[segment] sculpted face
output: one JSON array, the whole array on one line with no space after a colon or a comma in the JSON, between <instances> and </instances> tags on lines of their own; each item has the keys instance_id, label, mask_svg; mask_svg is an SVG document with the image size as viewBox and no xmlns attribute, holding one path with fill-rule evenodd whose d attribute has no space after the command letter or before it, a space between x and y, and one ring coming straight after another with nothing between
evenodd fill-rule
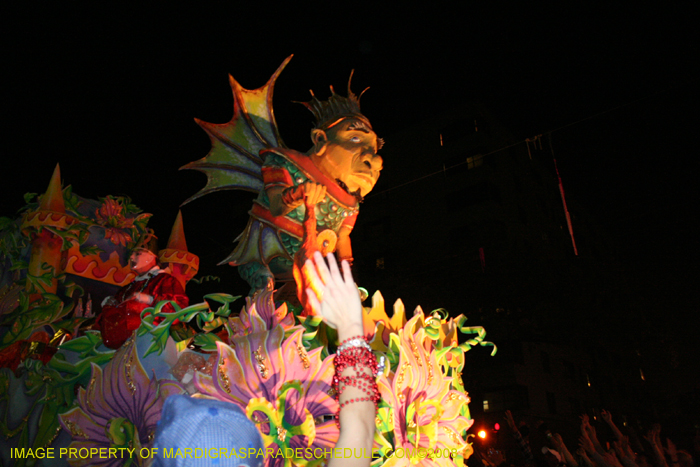
<instances>
[{"instance_id":1,"label":"sculpted face","mask_svg":"<svg viewBox=\"0 0 700 467\"><path fill-rule=\"evenodd\" d=\"M135 274L141 275L147 272L155 266L156 266L156 255L151 251L142 249L138 249L131 253L130 260L130 267Z\"/></svg>"},{"instance_id":2,"label":"sculpted face","mask_svg":"<svg viewBox=\"0 0 700 467\"><path fill-rule=\"evenodd\" d=\"M351 193L359 192L361 196L365 196L372 190L378 179L383 166L382 158L377 154L378 144L376 133L360 119L346 118L325 131L315 129L313 135L316 150L311 155L315 165L327 176L333 179L342 181Z\"/></svg>"}]
</instances>

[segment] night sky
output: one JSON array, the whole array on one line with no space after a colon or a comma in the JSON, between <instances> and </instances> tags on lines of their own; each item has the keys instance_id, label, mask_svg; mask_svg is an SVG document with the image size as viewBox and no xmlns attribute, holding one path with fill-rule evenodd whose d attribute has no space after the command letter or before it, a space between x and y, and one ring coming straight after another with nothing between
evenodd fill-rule
<instances>
[{"instance_id":1,"label":"night sky","mask_svg":"<svg viewBox=\"0 0 700 467\"><path fill-rule=\"evenodd\" d=\"M689 321L698 322L698 167L696 130L698 125L698 34L696 6L607 5L603 10L583 3L542 6L495 5L431 2L412 9L388 5L367 7L355 2L331 8L329 3L293 2L258 9L233 1L224 9L199 3L184 7L169 3L134 7L98 2L60 2L50 5L20 2L2 8L2 169L0 173L0 216L14 216L26 192L44 192L56 162L60 162L63 180L84 198L129 194L135 204L154 215L150 224L165 242L180 203L204 186L205 175L177 168L208 153L209 140L192 118L221 123L230 120L233 105L227 77L230 72L247 89L262 86L287 55L296 54L279 79L275 93L275 114L287 146L306 151L312 115L292 100L307 100L309 88L324 99L330 84L344 91L350 70L355 68L354 91L372 86L363 98L363 109L387 144L384 173L374 191L378 193L421 176L426 159L412 160L390 151L392 133L444 111L477 102L512 133L513 142L550 131L568 197L601 227L651 311L650 319L664 321L671 339ZM204 274L222 275L221 292L246 293L233 273L212 267L232 250L233 240L245 224L252 194L226 192L206 197L182 208L190 250L201 256ZM391 175L392 166L401 164L410 165L413 176L403 180Z\"/></svg>"}]
</instances>

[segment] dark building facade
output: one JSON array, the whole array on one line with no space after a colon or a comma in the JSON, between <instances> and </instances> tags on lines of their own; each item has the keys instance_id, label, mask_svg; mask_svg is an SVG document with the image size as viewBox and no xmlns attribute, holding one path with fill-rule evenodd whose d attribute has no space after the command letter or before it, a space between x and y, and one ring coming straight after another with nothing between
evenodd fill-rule
<instances>
[{"instance_id":1,"label":"dark building facade","mask_svg":"<svg viewBox=\"0 0 700 467\"><path fill-rule=\"evenodd\" d=\"M643 395L640 363L635 361L633 341L617 340L612 347L605 345L616 332L615 311L625 299L624 275L600 231L574 199L566 199L579 255L575 254L562 198L549 134L526 141L514 141L487 113L475 107L427 120L387 138L384 175L364 205L353 235L358 284L380 289L389 304L400 297L409 311L419 305L426 311L444 307L451 315L466 314L469 325L484 325L488 338L500 348L493 358L485 348L475 348L467 354L463 379L472 401L470 405L476 428L491 429L497 422L505 428L504 410L512 410L516 417L534 424L541 419L563 434L567 442L575 444L578 415L606 408L623 417L633 413Z\"/></svg>"}]
</instances>

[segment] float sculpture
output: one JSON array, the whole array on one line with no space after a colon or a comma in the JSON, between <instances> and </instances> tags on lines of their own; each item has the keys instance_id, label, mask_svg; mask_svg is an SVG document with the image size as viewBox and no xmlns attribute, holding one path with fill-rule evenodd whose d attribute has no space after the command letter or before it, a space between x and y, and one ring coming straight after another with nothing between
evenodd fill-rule
<instances>
[{"instance_id":1,"label":"float sculpture","mask_svg":"<svg viewBox=\"0 0 700 467\"><path fill-rule=\"evenodd\" d=\"M334 334L319 317L308 314L296 303L275 301L273 288L294 278L302 291L306 286L299 264L316 250L352 260L350 235L362 198L374 187L383 165L377 153L382 143L359 108L359 98L348 88L347 98L332 91L329 101L312 100L304 104L316 118L311 149L305 154L286 148L278 134L271 103L274 82L291 57L283 63L264 87L250 91L230 79L234 97L234 118L222 126L198 121L212 139L212 149L206 157L183 167L205 172L209 183L188 201L217 190L242 189L259 193L238 246L225 261L236 266L253 290L239 313L233 311L240 296L211 292L200 302L186 306L187 300L152 300L135 321L138 328L117 350L109 349L92 316L85 292L91 291L96 304L119 289L128 290L135 276L127 264L128 253L147 230L148 214L142 214L128 199L108 196L97 201L84 200L61 186L57 171L44 197L29 204L20 220L2 218L0 292L0 463L20 466L41 465L148 466L154 431L165 398L178 393L198 394L238 405L257 426L266 445L265 466L320 466L326 460L315 452L334 447L339 434L333 417L339 408L332 392ZM467 368L464 354L475 346L492 346L483 328L466 326L463 314L453 318L441 309L427 314L418 307L409 319L399 299L389 317L381 294L377 291L365 311L364 333L383 366L377 382L382 396L377 412L373 466L392 467L414 465L458 466L472 453L466 432L472 424L461 375ZM179 214L166 249L159 252L159 260L182 287L198 272L198 257L187 250ZM113 449L121 455L99 459L79 454ZM39 459L49 446L57 450L53 458ZM174 452L186 462L186 452Z\"/></svg>"},{"instance_id":2,"label":"float sculpture","mask_svg":"<svg viewBox=\"0 0 700 467\"><path fill-rule=\"evenodd\" d=\"M250 219L234 251L223 262L238 267L240 275L251 285L251 291L274 288L275 281L291 282L294 256L300 247L304 236L303 222L309 206L313 206L316 223L318 249L325 254L337 251L339 258L353 261L350 237L362 199L373 189L382 169L382 159L377 153L383 143L374 132L369 121L360 111L360 98L351 91L349 81L347 98L332 91L329 101L320 101L312 94L312 100L303 104L312 112L316 120L311 136L313 147L304 154L286 147L281 139L274 116L272 98L275 81L292 56L283 62L264 87L254 90L244 89L234 78L230 77L234 100L234 116L227 124L214 124L196 120L211 138L212 148L206 157L182 167L202 171L208 176L207 185L185 203L211 192L227 189L240 189L259 193L250 212Z\"/></svg>"}]
</instances>

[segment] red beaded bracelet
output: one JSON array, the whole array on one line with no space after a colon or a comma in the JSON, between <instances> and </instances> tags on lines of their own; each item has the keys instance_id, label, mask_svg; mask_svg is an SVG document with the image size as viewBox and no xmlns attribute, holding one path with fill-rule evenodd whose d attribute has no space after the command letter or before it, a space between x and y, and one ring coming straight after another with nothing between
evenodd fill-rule
<instances>
[{"instance_id":1,"label":"red beaded bracelet","mask_svg":"<svg viewBox=\"0 0 700 467\"><path fill-rule=\"evenodd\" d=\"M351 403L369 401L373 402L377 411L380 395L376 381L376 377L378 370L378 366L376 358L369 348L369 346L363 338L365 345L361 345L348 347L337 353L334 359L335 369L335 374L332 382L332 386L339 404L339 409L335 416L336 423L340 428L339 419L339 414L341 409ZM364 393L367 397L359 397L340 403L340 395L347 386L355 387ZM355 371L356 375L352 376L340 376L341 372L348 367L352 367ZM341 346L359 338L354 337L343 341Z\"/></svg>"}]
</instances>

